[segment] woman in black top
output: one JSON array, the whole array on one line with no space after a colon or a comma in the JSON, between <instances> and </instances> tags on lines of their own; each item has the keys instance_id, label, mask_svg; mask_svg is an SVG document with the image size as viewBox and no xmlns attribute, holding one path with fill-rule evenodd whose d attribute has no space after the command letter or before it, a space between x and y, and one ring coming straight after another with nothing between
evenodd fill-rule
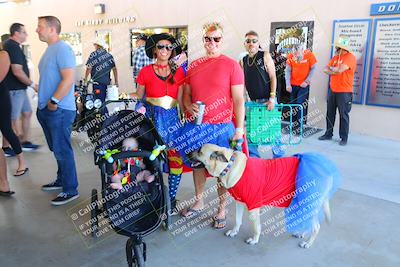
<instances>
[{"instance_id":1,"label":"woman in black top","mask_svg":"<svg viewBox=\"0 0 400 267\"><path fill-rule=\"evenodd\" d=\"M0 131L4 136L10 143L15 153L18 160L18 167L13 176L20 176L25 174L29 170L26 166L22 151L21 145L18 138L15 134L12 128L11 123L11 103L9 94L9 90L4 85L5 76L9 72L10 66L8 54L4 51L0 51L1 53L1 59L2 63L0 65L2 74L5 73L4 75L1 75L0 84Z\"/></svg>"},{"instance_id":2,"label":"woman in black top","mask_svg":"<svg viewBox=\"0 0 400 267\"><path fill-rule=\"evenodd\" d=\"M10 196L15 193L14 192L10 190L9 184L8 182L7 175L6 162L4 154L2 150L0 150L0 196ZM0 51L0 81L2 81L6 75L10 65L10 61L6 52Z\"/></svg>"}]
</instances>

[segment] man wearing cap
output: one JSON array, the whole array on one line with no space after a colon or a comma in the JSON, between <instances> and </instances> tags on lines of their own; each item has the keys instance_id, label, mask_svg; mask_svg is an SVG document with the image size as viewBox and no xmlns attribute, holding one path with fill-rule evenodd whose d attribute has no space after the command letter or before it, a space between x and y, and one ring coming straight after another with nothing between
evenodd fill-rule
<instances>
[{"instance_id":1,"label":"man wearing cap","mask_svg":"<svg viewBox=\"0 0 400 267\"><path fill-rule=\"evenodd\" d=\"M142 68L153 63L153 59L149 58L146 54L145 45L148 38L145 34L140 34L135 38L136 40L136 45L137 49L135 51L132 59L133 67L133 77L137 87L136 79L137 79L139 73Z\"/></svg>"},{"instance_id":2,"label":"man wearing cap","mask_svg":"<svg viewBox=\"0 0 400 267\"><path fill-rule=\"evenodd\" d=\"M111 82L110 72L113 71L114 80L116 85L118 86L118 75L117 70L113 56L107 52L107 45L104 40L99 38L99 39L94 41L95 51L91 53L86 64L87 68L86 67L85 79L86 81L90 73L91 78L94 82L93 86L93 90L96 98L99 98L103 103L105 100L107 87Z\"/></svg>"},{"instance_id":3,"label":"man wearing cap","mask_svg":"<svg viewBox=\"0 0 400 267\"><path fill-rule=\"evenodd\" d=\"M300 134L300 129L301 121L305 122L307 103L309 95L309 91L311 80L315 70L317 61L313 53L308 50L304 50L303 44L295 44L293 47L293 52L287 58L285 71L286 91L290 93L291 103L294 104L298 104L302 105L304 110L303 117L301 117L301 114L298 110L295 115L294 134Z\"/></svg>"},{"instance_id":4,"label":"man wearing cap","mask_svg":"<svg viewBox=\"0 0 400 267\"><path fill-rule=\"evenodd\" d=\"M327 128L325 134L319 137L319 140L331 140L333 135L333 130L336 114L336 109L339 109L340 119L339 133L341 140L338 145L346 145L348 140L349 124L349 113L351 109L354 77L356 66L356 58L350 51L348 44L350 39L346 36L340 36L338 42L335 43L336 55L330 60L329 64L325 67L324 72L330 76L330 88L327 105L327 113L326 118Z\"/></svg>"}]
</instances>

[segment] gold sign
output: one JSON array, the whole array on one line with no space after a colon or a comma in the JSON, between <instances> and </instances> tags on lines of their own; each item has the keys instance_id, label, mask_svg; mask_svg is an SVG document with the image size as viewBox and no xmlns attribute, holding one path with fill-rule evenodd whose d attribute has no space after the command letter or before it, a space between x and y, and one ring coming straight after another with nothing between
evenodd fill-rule
<instances>
[{"instance_id":1,"label":"gold sign","mask_svg":"<svg viewBox=\"0 0 400 267\"><path fill-rule=\"evenodd\" d=\"M103 24L109 25L127 23L132 23L136 21L136 18L133 16L127 16L125 17L120 17L104 19L91 19L76 21L74 24L75 26L80 27L90 26L105 25Z\"/></svg>"}]
</instances>

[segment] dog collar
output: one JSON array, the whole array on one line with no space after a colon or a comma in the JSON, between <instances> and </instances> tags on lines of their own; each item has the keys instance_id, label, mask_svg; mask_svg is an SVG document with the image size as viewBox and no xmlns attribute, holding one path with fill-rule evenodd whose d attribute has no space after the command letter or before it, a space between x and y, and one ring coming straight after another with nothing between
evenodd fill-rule
<instances>
[{"instance_id":1,"label":"dog collar","mask_svg":"<svg viewBox=\"0 0 400 267\"><path fill-rule=\"evenodd\" d=\"M226 175L232 166L234 161L236 157L233 153L232 155L228 163L228 164L224 170L220 173L219 177L222 177Z\"/></svg>"}]
</instances>

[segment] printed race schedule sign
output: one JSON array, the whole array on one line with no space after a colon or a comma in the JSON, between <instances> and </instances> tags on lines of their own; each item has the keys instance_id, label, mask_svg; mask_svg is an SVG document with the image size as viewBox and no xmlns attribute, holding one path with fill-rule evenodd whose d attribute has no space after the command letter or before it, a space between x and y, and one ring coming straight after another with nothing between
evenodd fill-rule
<instances>
[{"instance_id":1,"label":"printed race schedule sign","mask_svg":"<svg viewBox=\"0 0 400 267\"><path fill-rule=\"evenodd\" d=\"M379 19L375 20L375 33L370 65L370 80L368 89L367 102L368 105L373 105L400 108L400 18L394 19Z\"/></svg>"}]
</instances>

